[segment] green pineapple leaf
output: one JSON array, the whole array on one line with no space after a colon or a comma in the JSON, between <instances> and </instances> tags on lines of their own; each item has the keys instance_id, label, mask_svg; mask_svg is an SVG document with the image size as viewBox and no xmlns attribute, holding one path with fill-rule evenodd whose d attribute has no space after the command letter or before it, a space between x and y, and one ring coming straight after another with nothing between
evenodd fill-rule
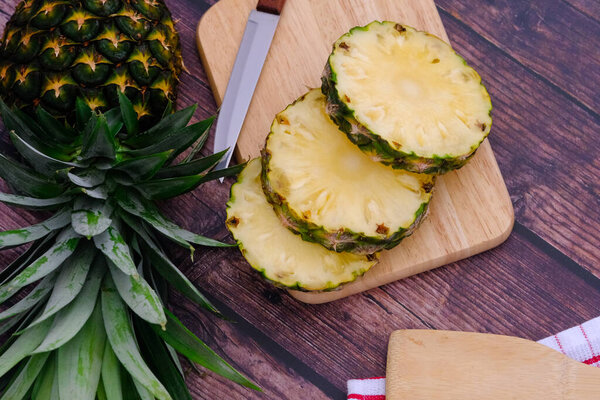
<instances>
[{"instance_id":1,"label":"green pineapple leaf","mask_svg":"<svg viewBox=\"0 0 600 400\"><path fill-rule=\"evenodd\" d=\"M96 396L97 400L108 400L105 387L103 383L102 377L101 377L98 384ZM120 399L122 399L122 397L117 398Z\"/></svg>"},{"instance_id":2,"label":"green pineapple leaf","mask_svg":"<svg viewBox=\"0 0 600 400\"><path fill-rule=\"evenodd\" d=\"M67 209L64 209L59 212L48 219L40 223L26 227L0 232L0 248L15 246L30 242L44 237L51 232L62 228L69 224L71 219Z\"/></svg>"},{"instance_id":3,"label":"green pineapple leaf","mask_svg":"<svg viewBox=\"0 0 600 400\"><path fill-rule=\"evenodd\" d=\"M201 137L193 146L189 153L184 159L181 163L187 163L192 161L198 152L200 152L206 142L208 138L208 134L202 136ZM213 123L216 118L216 116L212 116L211 119L211 124Z\"/></svg>"},{"instance_id":4,"label":"green pineapple leaf","mask_svg":"<svg viewBox=\"0 0 600 400\"><path fill-rule=\"evenodd\" d=\"M124 274L121 270L110 261L108 261L109 269L115 286L123 301L128 305L131 310L143 319L153 324L157 324L163 326L166 324L166 318L164 314L162 302L156 293L141 276L133 277L134 276Z\"/></svg>"},{"instance_id":5,"label":"green pineapple leaf","mask_svg":"<svg viewBox=\"0 0 600 400\"><path fill-rule=\"evenodd\" d=\"M131 216L124 214L122 218L141 238L140 244L142 251L149 263L158 273L176 289L191 300L207 310L217 315L222 317L222 315L216 308L194 285L168 258L156 244L149 234L143 227L141 223L137 221Z\"/></svg>"},{"instance_id":6,"label":"green pineapple leaf","mask_svg":"<svg viewBox=\"0 0 600 400\"><path fill-rule=\"evenodd\" d=\"M85 100L73 99L70 80L58 92L62 101L71 101L75 109L57 119L41 108L36 109L36 118L0 104L14 146L24 160L22 164L0 154L0 174L17 194L0 193L0 202L35 209L58 209L54 217L26 228L0 233L0 248L33 242L32 247L0 273L0 304L29 284L34 290L0 314L0 333L14 330L0 347L0 393L36 400L56 400L60 398L103 399L191 399L176 351L191 338L175 327L168 333L176 348L158 334L170 324L163 305L170 285L205 309L223 317L210 302L169 259L158 243L153 228L174 242L194 251L192 244L223 247L234 246L187 231L164 217L154 203L141 194L154 199L171 197L189 191L205 181L237 172L233 169L210 172L226 152L195 159L207 140L214 117L188 126L196 105L172 114L172 104L169 100L162 120L152 126L147 116L156 108L146 100L137 98L135 104L117 90L118 107L101 112L104 108L114 106L114 101L98 96L94 90L87 90ZM210 365L235 381L256 388L214 353L194 341L184 355ZM169 167L173 160L191 146L191 150L183 162ZM62 121L68 121L77 120L73 128ZM34 364L46 356L45 363Z\"/></svg>"},{"instance_id":7,"label":"green pineapple leaf","mask_svg":"<svg viewBox=\"0 0 600 400\"><path fill-rule=\"evenodd\" d=\"M142 352L159 379L165 386L174 399L181 400L192 400L191 395L185 384L184 378L178 369L171 355L168 351L165 342L151 329L144 322L137 318L133 318L133 322L138 339L138 343Z\"/></svg>"},{"instance_id":8,"label":"green pineapple leaf","mask_svg":"<svg viewBox=\"0 0 600 400\"><path fill-rule=\"evenodd\" d=\"M169 99L162 114L161 119L163 119L165 118L173 112L173 102L170 100Z\"/></svg>"},{"instance_id":9,"label":"green pineapple leaf","mask_svg":"<svg viewBox=\"0 0 600 400\"><path fill-rule=\"evenodd\" d=\"M34 242L25 252L20 255L10 264L0 272L0 286L6 283L17 275L34 260L50 248L58 232L52 232L45 237Z\"/></svg>"},{"instance_id":10,"label":"green pineapple leaf","mask_svg":"<svg viewBox=\"0 0 600 400\"><path fill-rule=\"evenodd\" d=\"M132 379L134 385L137 392L139 396L140 400L154 400L154 397L151 392L135 379Z\"/></svg>"},{"instance_id":11,"label":"green pineapple leaf","mask_svg":"<svg viewBox=\"0 0 600 400\"><path fill-rule=\"evenodd\" d=\"M101 373L101 379L105 395L108 399L115 400L123 400L122 393L122 385L121 366L108 340L107 340L105 344Z\"/></svg>"},{"instance_id":12,"label":"green pineapple leaf","mask_svg":"<svg viewBox=\"0 0 600 400\"><path fill-rule=\"evenodd\" d=\"M166 116L151 128L132 137L127 139L126 142L130 147L141 148L150 146L163 140L165 137L172 136L174 132L178 131L183 128L188 124L196 110L197 105L193 105Z\"/></svg>"},{"instance_id":13,"label":"green pineapple leaf","mask_svg":"<svg viewBox=\"0 0 600 400\"><path fill-rule=\"evenodd\" d=\"M0 286L0 304L10 297L15 294L17 290L46 276L58 268L74 251L78 243L80 238L71 228L66 228L58 237L53 245L45 253L24 269L15 277L7 283Z\"/></svg>"},{"instance_id":14,"label":"green pineapple leaf","mask_svg":"<svg viewBox=\"0 0 600 400\"><path fill-rule=\"evenodd\" d=\"M4 321L0 321L0 335L2 335L10 330L16 326L21 320L24 316L23 314L18 314L10 318L5 319ZM16 336L14 336L10 338L5 342L5 345L10 344L10 340ZM0 354L2 353L0 350Z\"/></svg>"},{"instance_id":15,"label":"green pineapple leaf","mask_svg":"<svg viewBox=\"0 0 600 400\"><path fill-rule=\"evenodd\" d=\"M8 337L0 347L0 355L5 353L20 336L19 332L22 332L27 326L35 317L40 311L44 304L38 303L34 308L15 317L4 322L10 322L10 326L11 325L18 327L14 330L13 334Z\"/></svg>"},{"instance_id":16,"label":"green pineapple leaf","mask_svg":"<svg viewBox=\"0 0 600 400\"><path fill-rule=\"evenodd\" d=\"M54 288L50 297L47 302L43 312L30 326L34 326L54 315L73 301L84 287L89 270L95 254L94 248L86 243L84 246L80 246L71 257L68 258L63 265L54 283Z\"/></svg>"},{"instance_id":17,"label":"green pineapple leaf","mask_svg":"<svg viewBox=\"0 0 600 400\"><path fill-rule=\"evenodd\" d=\"M72 195L64 195L52 198L42 199L12 194L0 193L0 202L16 207L37 210L50 209L67 203L72 200Z\"/></svg>"},{"instance_id":18,"label":"green pineapple leaf","mask_svg":"<svg viewBox=\"0 0 600 400\"><path fill-rule=\"evenodd\" d=\"M117 91L119 100L119 104L121 113L127 132L128 137L132 137L138 134L139 130L139 125L136 113L131 102L121 91Z\"/></svg>"},{"instance_id":19,"label":"green pineapple leaf","mask_svg":"<svg viewBox=\"0 0 600 400\"><path fill-rule=\"evenodd\" d=\"M59 143L67 145L71 143L76 139L77 135L76 131L73 129L60 122L45 110L41 107L37 107L36 114L39 124L44 127L44 136L49 135L51 139Z\"/></svg>"},{"instance_id":20,"label":"green pineapple leaf","mask_svg":"<svg viewBox=\"0 0 600 400\"><path fill-rule=\"evenodd\" d=\"M41 372L35 382L32 391L31 400L59 400L58 393L58 382L56 372L56 362L55 353L47 353L49 356Z\"/></svg>"},{"instance_id":21,"label":"green pineapple leaf","mask_svg":"<svg viewBox=\"0 0 600 400\"><path fill-rule=\"evenodd\" d=\"M100 287L106 268L103 257L96 257L91 270L88 274L83 288L79 293L74 300L56 314L52 324L47 334L39 345L35 349L32 353L41 353L57 349L73 338L80 330L93 312ZM30 329L25 329L26 334ZM31 328L36 329L37 325Z\"/></svg>"},{"instance_id":22,"label":"green pineapple leaf","mask_svg":"<svg viewBox=\"0 0 600 400\"><path fill-rule=\"evenodd\" d=\"M92 116L89 121L83 139L82 149L79 158L82 160L87 160L92 158L103 157L113 160L116 156L116 144L114 136L112 135L105 115L101 114L95 120ZM93 128L89 128L89 124L93 124Z\"/></svg>"},{"instance_id":23,"label":"green pineapple leaf","mask_svg":"<svg viewBox=\"0 0 600 400\"><path fill-rule=\"evenodd\" d=\"M77 169L71 170L67 173L68 179L73 183L78 186L86 188L92 188L101 184L104 183L106 176L106 171L95 168L80 169L82 170Z\"/></svg>"},{"instance_id":24,"label":"green pineapple leaf","mask_svg":"<svg viewBox=\"0 0 600 400\"><path fill-rule=\"evenodd\" d=\"M30 196L44 199L57 197L65 191L61 185L42 176L24 165L11 160L4 155L0 153L0 178L4 179L10 186L19 192Z\"/></svg>"},{"instance_id":25,"label":"green pineapple leaf","mask_svg":"<svg viewBox=\"0 0 600 400\"><path fill-rule=\"evenodd\" d=\"M50 320L38 325L32 329L25 332L16 339L0 357L0 377L8 371L29 355L41 343L49 329L51 322Z\"/></svg>"},{"instance_id":26,"label":"green pineapple leaf","mask_svg":"<svg viewBox=\"0 0 600 400\"><path fill-rule=\"evenodd\" d=\"M140 396L136 388L132 379L131 374L130 376L124 368L122 387L122 397L125 399L137 400L141 400Z\"/></svg>"},{"instance_id":27,"label":"green pineapple leaf","mask_svg":"<svg viewBox=\"0 0 600 400\"><path fill-rule=\"evenodd\" d=\"M76 120L76 125L79 131L83 130L86 125L92 116L92 110L86 103L82 98L78 97L76 100L75 108Z\"/></svg>"},{"instance_id":28,"label":"green pineapple leaf","mask_svg":"<svg viewBox=\"0 0 600 400\"><path fill-rule=\"evenodd\" d=\"M154 228L181 246L189 250L193 253L195 249L191 244L184 239L170 231L171 228L176 227L176 225L166 219L153 204L153 203L145 201L145 199L132 193L116 192L116 199L119 206L128 213L138 217L147 222Z\"/></svg>"},{"instance_id":29,"label":"green pineapple leaf","mask_svg":"<svg viewBox=\"0 0 600 400\"><path fill-rule=\"evenodd\" d=\"M237 165L222 169L218 170L214 170L209 172L205 175L203 177L202 183L221 178L237 175L246 165L246 163L242 163Z\"/></svg>"},{"instance_id":30,"label":"green pineapple leaf","mask_svg":"<svg viewBox=\"0 0 600 400\"><path fill-rule=\"evenodd\" d=\"M117 202L124 210L144 220L155 229L182 246L193 249L189 243L190 242L205 246L218 247L233 247L237 245L223 243L194 233L181 228L164 217L153 203L140 196L136 196L131 193L129 195L117 194Z\"/></svg>"},{"instance_id":31,"label":"green pineapple leaf","mask_svg":"<svg viewBox=\"0 0 600 400\"><path fill-rule=\"evenodd\" d=\"M108 274L104 282L101 296L102 306L102 312L108 339L115 354L121 363L133 378L139 382L145 387L157 398L161 400L171 400L171 397L165 388L152 372L143 359L138 349L130 322L126 306L121 299L113 282ZM128 399L132 397L123 396Z\"/></svg>"},{"instance_id":32,"label":"green pineapple leaf","mask_svg":"<svg viewBox=\"0 0 600 400\"><path fill-rule=\"evenodd\" d=\"M109 185L102 185L92 189L82 189L84 194L92 198L102 200L107 200L110 194L110 189Z\"/></svg>"},{"instance_id":33,"label":"green pineapple leaf","mask_svg":"<svg viewBox=\"0 0 600 400\"><path fill-rule=\"evenodd\" d=\"M201 174L208 171L218 164L222 157L229 151L227 149L209 156L167 167L160 170L154 177L162 179L187 176Z\"/></svg>"},{"instance_id":34,"label":"green pineapple leaf","mask_svg":"<svg viewBox=\"0 0 600 400\"><path fill-rule=\"evenodd\" d=\"M63 145L56 142L45 134L45 129L31 119L32 118L19 110L15 111L10 110L0 98L0 108L5 126L8 130L17 132L19 136L23 138L47 155L56 158L64 157L63 160L70 158L73 148L69 146Z\"/></svg>"},{"instance_id":35,"label":"green pineapple leaf","mask_svg":"<svg viewBox=\"0 0 600 400\"><path fill-rule=\"evenodd\" d=\"M152 325L154 332L179 352L187 357L191 361L195 362L212 371L232 381L249 388L260 391L261 389L242 375L218 355L188 329L169 311L165 310L168 322L166 330L161 330L159 326Z\"/></svg>"},{"instance_id":36,"label":"green pineapple leaf","mask_svg":"<svg viewBox=\"0 0 600 400\"><path fill-rule=\"evenodd\" d=\"M53 288L55 277L53 273L47 276L26 296L9 308L0 313L0 322L29 310L39 303L47 299Z\"/></svg>"},{"instance_id":37,"label":"green pineapple leaf","mask_svg":"<svg viewBox=\"0 0 600 400\"><path fill-rule=\"evenodd\" d=\"M18 400L25 399L36 378L44 366L49 356L48 352L43 354L37 354L29 358L24 367L10 384L3 394L2 399Z\"/></svg>"},{"instance_id":38,"label":"green pineapple leaf","mask_svg":"<svg viewBox=\"0 0 600 400\"><path fill-rule=\"evenodd\" d=\"M193 143L204 135L208 136L209 130L212 125L214 117L211 118L204 120L192 125L186 126L176 131L172 131L159 141L153 142L149 146L135 149L136 150L127 150L127 153L133 156L149 155L169 150L173 150L170 156L169 161L174 159L178 155L186 149Z\"/></svg>"},{"instance_id":39,"label":"green pineapple leaf","mask_svg":"<svg viewBox=\"0 0 600 400\"><path fill-rule=\"evenodd\" d=\"M120 109L118 107L107 111L103 114L106 118L109 129L110 136L115 137L121 130L124 125L123 120Z\"/></svg>"},{"instance_id":40,"label":"green pineapple leaf","mask_svg":"<svg viewBox=\"0 0 600 400\"><path fill-rule=\"evenodd\" d=\"M126 243L117 226L113 224L106 230L99 235L94 236L94 244L101 252L125 274L137 277L138 275L129 247Z\"/></svg>"},{"instance_id":41,"label":"green pineapple leaf","mask_svg":"<svg viewBox=\"0 0 600 400\"><path fill-rule=\"evenodd\" d=\"M59 393L61 398L69 399L94 400L101 373L103 354L106 338L106 333L104 328L100 301L98 300L90 317L75 337L57 350L57 365Z\"/></svg>"},{"instance_id":42,"label":"green pineapple leaf","mask_svg":"<svg viewBox=\"0 0 600 400\"><path fill-rule=\"evenodd\" d=\"M96 237L105 231L111 225L112 221L111 216L114 208L110 202L104 201L86 196L80 196L76 198L71 215L71 224L74 230L81 235L89 238Z\"/></svg>"},{"instance_id":43,"label":"green pineapple leaf","mask_svg":"<svg viewBox=\"0 0 600 400\"><path fill-rule=\"evenodd\" d=\"M172 150L168 150L163 152L129 159L117 163L113 168L115 170L121 171L127 174L135 181L143 181L152 178L161 168L170 157Z\"/></svg>"},{"instance_id":44,"label":"green pineapple leaf","mask_svg":"<svg viewBox=\"0 0 600 400\"><path fill-rule=\"evenodd\" d=\"M140 183L135 186L144 197L151 200L161 200L175 197L188 192L194 189L204 181L204 175L195 175L190 176L152 180Z\"/></svg>"},{"instance_id":45,"label":"green pineapple leaf","mask_svg":"<svg viewBox=\"0 0 600 400\"><path fill-rule=\"evenodd\" d=\"M15 147L25 160L40 174L50 177L54 176L56 170L80 166L78 164L59 160L51 157L45 154L23 139L14 131L10 131L9 135Z\"/></svg>"}]
</instances>

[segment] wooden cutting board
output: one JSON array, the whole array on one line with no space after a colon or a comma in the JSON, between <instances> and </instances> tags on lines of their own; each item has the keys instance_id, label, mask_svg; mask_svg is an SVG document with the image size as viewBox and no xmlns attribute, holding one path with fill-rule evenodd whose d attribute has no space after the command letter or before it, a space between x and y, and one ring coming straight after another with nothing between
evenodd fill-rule
<instances>
[{"instance_id":1,"label":"wooden cutting board","mask_svg":"<svg viewBox=\"0 0 600 400\"><path fill-rule=\"evenodd\" d=\"M505 400L509 399L546 400L596 400L600 398L600 369L576 361L543 345L529 340L508 336L476 333L426 330L400 330L392 333L389 344L386 377L386 400Z\"/></svg>"},{"instance_id":2,"label":"wooden cutting board","mask_svg":"<svg viewBox=\"0 0 600 400\"><path fill-rule=\"evenodd\" d=\"M259 155L274 116L310 88L320 86L320 76L334 41L353 26L366 24L374 20L391 20L433 33L448 41L433 0L287 0L239 139L236 154L238 161L245 161ZM511 201L491 148L486 139L471 162L458 171L444 175L438 181L430 208L430 215L416 232L391 251L382 252L379 263L362 277L336 291L321 293L307 293L292 291L294 297L308 303L325 303L459 260L495 247L504 241L512 230L514 215ZM256 7L257 0L220 0L204 14L198 25L197 43L217 104L221 103L250 11Z\"/></svg>"}]
</instances>

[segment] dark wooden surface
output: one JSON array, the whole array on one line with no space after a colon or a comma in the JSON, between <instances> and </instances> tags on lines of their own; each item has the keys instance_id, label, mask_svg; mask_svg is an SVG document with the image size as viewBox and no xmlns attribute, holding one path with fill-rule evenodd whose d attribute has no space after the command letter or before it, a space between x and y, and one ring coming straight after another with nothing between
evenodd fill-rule
<instances>
[{"instance_id":1,"label":"dark wooden surface","mask_svg":"<svg viewBox=\"0 0 600 400\"><path fill-rule=\"evenodd\" d=\"M238 322L233 324L210 317L175 293L170 305L189 327L212 347L264 388L264 394L253 393L210 374L199 374L190 369L187 380L196 399L343 399L347 378L384 375L387 340L391 331L401 328L423 328L477 331L514 335L536 340L594 317L600 315L600 50L600 3L596 0L435 0L453 46L480 72L494 102L494 124L490 139L516 209L515 230L506 243L484 254L327 305L305 305L258 279L236 250L198 249L194 263L184 253L173 250L173 256L190 278L228 315ZM179 106L200 102L199 119L214 114L217 109L196 51L194 36L196 24L213 0L167 0L182 37L184 60L189 72L182 77ZM221 239L230 239L224 226L225 206L232 179L225 184L211 183L179 199L162 204L165 212L188 228ZM16 227L34 222L40 216L0 206L0 228ZM0 0L0 26L5 24L16 4L16 0ZM0 265L4 265L16 255L16 250L0 254Z\"/></svg>"}]
</instances>

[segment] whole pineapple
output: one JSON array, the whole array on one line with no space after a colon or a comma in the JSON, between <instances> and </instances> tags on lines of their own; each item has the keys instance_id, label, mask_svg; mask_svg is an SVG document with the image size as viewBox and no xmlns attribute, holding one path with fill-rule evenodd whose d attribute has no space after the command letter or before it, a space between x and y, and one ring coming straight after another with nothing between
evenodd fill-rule
<instances>
[{"instance_id":1,"label":"whole pineapple","mask_svg":"<svg viewBox=\"0 0 600 400\"><path fill-rule=\"evenodd\" d=\"M66 117L71 124L74 120L75 99L81 97L91 108L105 111L118 105L117 91L125 93L131 101L142 126L148 126L160 118L168 104L175 101L178 76L182 69L182 63L179 39L169 11L162 0L23 0L7 24L0 45L0 95L9 106L14 105L31 113L40 104L53 115Z\"/></svg>"},{"instance_id":2,"label":"whole pineapple","mask_svg":"<svg viewBox=\"0 0 600 400\"><path fill-rule=\"evenodd\" d=\"M158 236L193 251L192 244L207 246L231 246L182 229L161 215L153 200L174 197L193 189L205 181L237 173L240 167L211 171L226 152L199 158L194 157L207 139L212 118L187 126L196 107L190 107L166 116L148 130L141 129L131 102L119 92L119 106L104 113L93 111L83 101L75 100L75 126L67 127L40 107L38 122L0 102L0 111L21 162L0 153L0 176L13 189L13 193L0 193L0 202L23 208L54 210L53 216L37 224L0 233L0 249L32 243L16 261L0 270L0 333L13 332L0 346L0 399L34 399L191 399L175 351L217 373L245 386L256 388L181 324L164 306L168 284L212 313L218 313L214 307L176 267L162 249ZM176 156L195 143L192 152L178 164ZM21 290L31 289L21 300L11 302Z\"/></svg>"}]
</instances>

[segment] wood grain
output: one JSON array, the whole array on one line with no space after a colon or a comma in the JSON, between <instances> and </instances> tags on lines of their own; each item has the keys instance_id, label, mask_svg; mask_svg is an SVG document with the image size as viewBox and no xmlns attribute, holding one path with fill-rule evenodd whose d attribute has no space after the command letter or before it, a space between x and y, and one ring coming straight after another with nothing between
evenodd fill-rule
<instances>
[{"instance_id":1,"label":"wood grain","mask_svg":"<svg viewBox=\"0 0 600 400\"><path fill-rule=\"evenodd\" d=\"M566 0L564 1L574 8L593 19L600 21L600 2L593 0Z\"/></svg>"},{"instance_id":2,"label":"wood grain","mask_svg":"<svg viewBox=\"0 0 600 400\"><path fill-rule=\"evenodd\" d=\"M490 140L494 147L514 205L517 221L526 226L586 268L600 277L600 246L600 169L600 163L596 155L600 150L597 136L600 131L600 118L589 113L558 88L539 78L536 74L501 51L492 43L479 36L475 36L456 19L443 13L445 26L452 32L452 42L480 73L489 90L494 106L494 126Z\"/></svg>"},{"instance_id":3,"label":"wood grain","mask_svg":"<svg viewBox=\"0 0 600 400\"><path fill-rule=\"evenodd\" d=\"M574 9L563 1L534 0L521 2L509 0L496 0L492 2L482 2L475 8L469 1L437 0L438 5L524 65L567 92L597 114L600 110L600 93L595 86L588 83L600 81L600 53L597 49L600 45L600 23ZM582 1L583 5L598 8L598 1Z\"/></svg>"},{"instance_id":4,"label":"wood grain","mask_svg":"<svg viewBox=\"0 0 600 400\"><path fill-rule=\"evenodd\" d=\"M509 240L499 248L503 251L488 252L454 264L335 302L318 305L301 304L261 280L237 253L214 250L206 251L196 263L204 268L192 267L188 260L182 260L182 267L198 286L230 306L232 310L288 350L296 357L342 390L348 378L381 375L385 373L384 364L387 338L391 331L402 327L448 329L489 332L515 335L537 340L600 314L600 291L540 252L518 235L513 234Z\"/></svg>"},{"instance_id":5,"label":"wood grain","mask_svg":"<svg viewBox=\"0 0 600 400\"><path fill-rule=\"evenodd\" d=\"M384 375L387 341L392 330L411 328L453 329L513 335L536 340L600 315L600 281L584 271L577 263L600 275L599 232L598 145L596 139L600 122L582 107L572 94L561 91L542 70L533 70L518 60L519 51L504 44L514 40L501 32L503 23L517 27L522 4L520 0L501 1L509 9L500 22L478 12L499 1L447 0L443 7L461 7L460 20L442 10L442 19L454 46L482 74L494 101L494 130L490 139L515 204L517 224L514 234L502 246L477 256L339 301L322 305L305 305L260 280L236 251L198 249L195 263L187 255L166 243L176 261L193 281L239 323L215 321L183 298L174 296L169 303L181 320L235 366L265 387L265 395L254 394L208 372L205 376L190 372L187 380L195 399L242 398L288 399L319 398L344 399L345 379ZM216 106L195 46L195 25L214 0L167 0L181 35L184 59L189 73L182 74L178 107L200 102L196 120L216 113ZM162 203L162 209L180 224L212 237L230 240L224 227L224 208L232 178L225 184L209 183L181 199ZM572 54L575 62L582 56L576 51L582 42L596 39L578 30L566 40L564 27L575 14L569 13L562 24L554 23L548 28L555 41L562 37L563 53ZM0 205L0 228L31 225L42 215ZM567 0L571 4L597 21L600 17L596 0ZM16 0L0 0L0 26L4 26L16 4ZM0 252L0 268L6 265L22 248ZM556 71L555 82L573 80L568 71ZM583 75L581 81L594 89L600 82ZM203 153L211 152L212 137Z\"/></svg>"},{"instance_id":6,"label":"wood grain","mask_svg":"<svg viewBox=\"0 0 600 400\"><path fill-rule=\"evenodd\" d=\"M515 337L466 332L419 330L400 330L392 333L389 344L387 368L386 400L424 399L433 400L487 400L510 399L546 400L591 400L600 398L600 369L583 364L539 343Z\"/></svg>"},{"instance_id":7,"label":"wood grain","mask_svg":"<svg viewBox=\"0 0 600 400\"><path fill-rule=\"evenodd\" d=\"M440 177L437 182L428 218L416 232L391 251L381 253L380 262L362 277L336 291L324 293L292 292L296 298L309 303L320 303L335 300L452 262L492 248L504 241L512 229L513 219L512 205L488 141L484 143L471 162L462 169ZM318 86L322 69L334 40L353 26L366 24L375 19L399 21L447 38L433 1L405 0L390 3L383 0L364 1L314 0L292 0L287 3L285 12L281 18L238 141L238 156L245 161L259 155L274 115L306 90L307 86ZM198 43L202 58L212 84L218 104L222 99L246 23L246 17L253 7L254 1L222 0L204 15L198 27Z\"/></svg>"},{"instance_id":8,"label":"wood grain","mask_svg":"<svg viewBox=\"0 0 600 400\"><path fill-rule=\"evenodd\" d=\"M174 294L171 299L171 303L180 305L175 311L179 317L186 321L186 325L213 349L226 358L235 368L245 371L251 379L261 386L263 393L256 392L234 384L220 377L209 371L195 372L191 367L187 369L187 381L194 399L202 399L211 400L222 397L226 393L228 399L283 399L287 398L298 399L304 396L311 399L325 399L329 397L308 380L289 368L284 361L277 358L275 354L269 354L262 344L247 335L239 325L210 316L205 313L199 317L197 307L185 301L184 297Z\"/></svg>"}]
</instances>

